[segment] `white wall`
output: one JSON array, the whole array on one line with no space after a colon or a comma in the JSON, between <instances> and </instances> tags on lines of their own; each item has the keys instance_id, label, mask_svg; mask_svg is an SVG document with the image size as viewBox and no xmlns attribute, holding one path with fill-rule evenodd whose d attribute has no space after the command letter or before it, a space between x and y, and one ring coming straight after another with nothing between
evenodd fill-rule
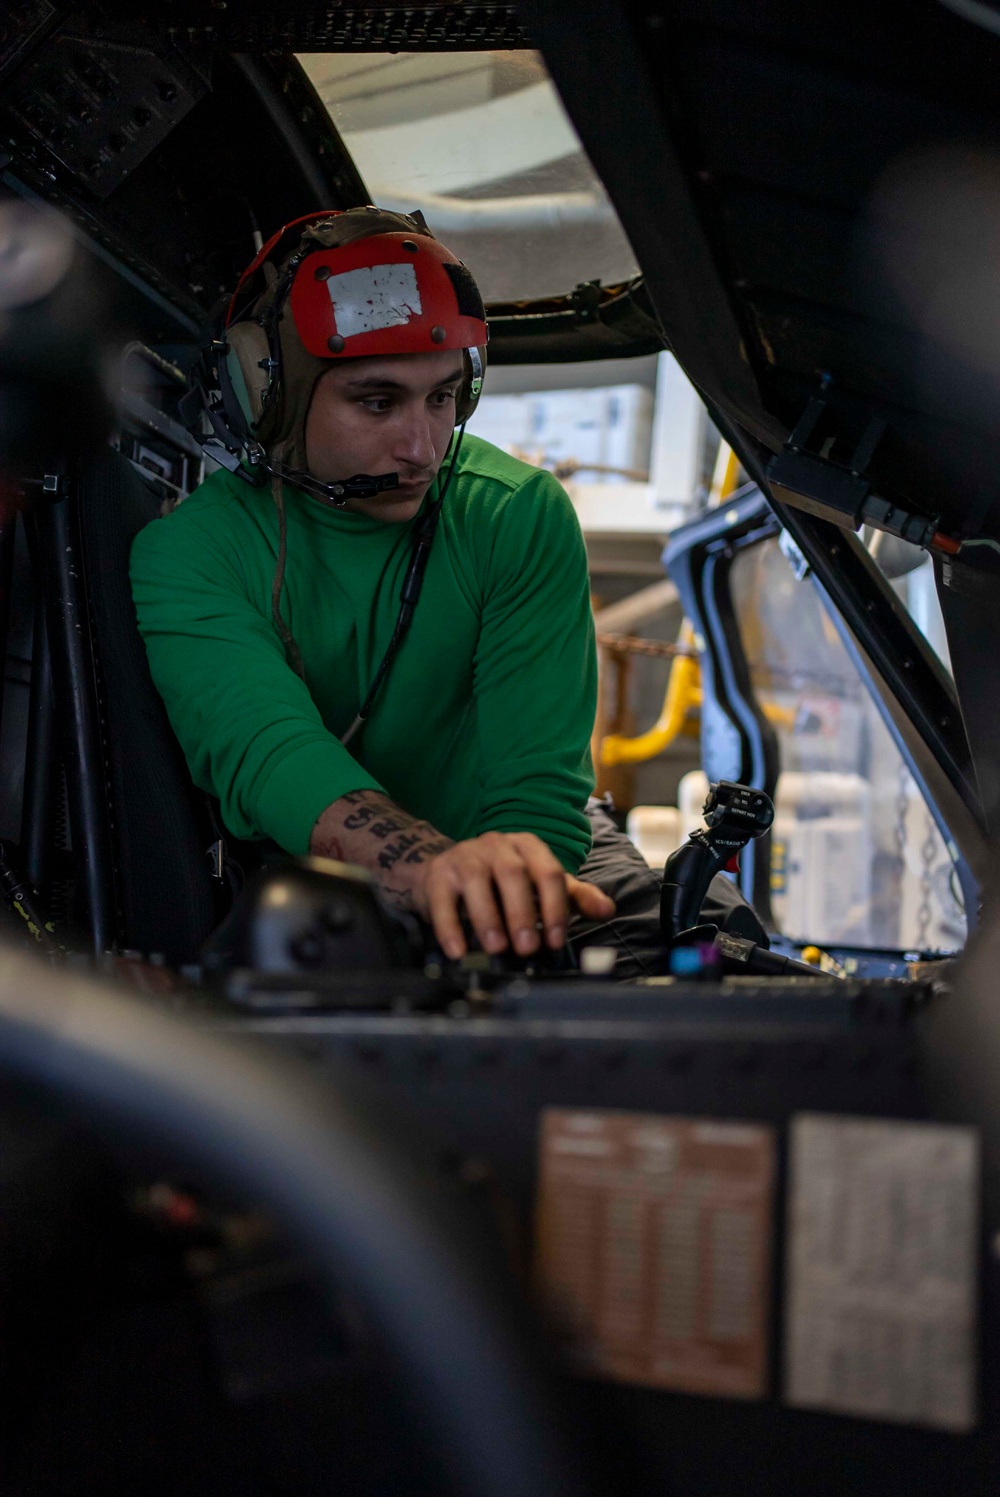
<instances>
[{"instance_id":1,"label":"white wall","mask_svg":"<svg viewBox=\"0 0 1000 1497\"><path fill-rule=\"evenodd\" d=\"M663 352L658 356L657 377L651 448L650 479L654 506L670 510L690 505L699 481L704 412L702 401L671 353Z\"/></svg>"}]
</instances>

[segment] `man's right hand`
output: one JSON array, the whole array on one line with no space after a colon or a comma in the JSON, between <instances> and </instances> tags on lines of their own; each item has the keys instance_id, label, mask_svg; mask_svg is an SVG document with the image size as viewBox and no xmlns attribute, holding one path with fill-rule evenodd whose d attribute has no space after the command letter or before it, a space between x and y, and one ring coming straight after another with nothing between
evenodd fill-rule
<instances>
[{"instance_id":1,"label":"man's right hand","mask_svg":"<svg viewBox=\"0 0 1000 1497\"><path fill-rule=\"evenodd\" d=\"M572 902L589 920L611 918L615 903L593 885L567 874L546 844L531 832L489 832L455 844L427 823L411 816L378 791L354 791L331 805L316 822L310 844L311 852L359 864L373 872L388 901L415 912L431 924L443 951L451 958L461 957L468 948L461 920L463 911L484 950L495 955L511 945L520 956L533 955L541 943L537 926L541 922L546 946L554 950L564 945Z\"/></svg>"},{"instance_id":2,"label":"man's right hand","mask_svg":"<svg viewBox=\"0 0 1000 1497\"><path fill-rule=\"evenodd\" d=\"M616 909L613 901L595 886L568 875L543 840L530 833L507 833L492 831L453 845L420 869L415 892L446 954L454 958L465 953L466 943L460 917L463 909L484 950L495 955L512 944L518 955L529 956L540 948L539 921L548 947L558 951L565 943L572 902L590 919L610 918Z\"/></svg>"}]
</instances>

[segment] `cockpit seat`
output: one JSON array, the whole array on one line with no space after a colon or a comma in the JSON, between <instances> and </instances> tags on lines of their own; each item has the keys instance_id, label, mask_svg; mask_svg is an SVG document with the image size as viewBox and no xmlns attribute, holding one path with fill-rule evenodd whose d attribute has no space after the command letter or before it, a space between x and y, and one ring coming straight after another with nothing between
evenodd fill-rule
<instances>
[{"instance_id":1,"label":"cockpit seat","mask_svg":"<svg viewBox=\"0 0 1000 1497\"><path fill-rule=\"evenodd\" d=\"M208 851L216 837L206 799L193 786L181 751L151 677L132 602L128 566L130 548L137 533L160 513L161 497L129 461L112 448L83 467L77 492L84 577L91 609L99 694L102 708L121 945L147 954L162 953L172 965L196 960L203 941L226 911L222 885L212 874Z\"/></svg>"}]
</instances>

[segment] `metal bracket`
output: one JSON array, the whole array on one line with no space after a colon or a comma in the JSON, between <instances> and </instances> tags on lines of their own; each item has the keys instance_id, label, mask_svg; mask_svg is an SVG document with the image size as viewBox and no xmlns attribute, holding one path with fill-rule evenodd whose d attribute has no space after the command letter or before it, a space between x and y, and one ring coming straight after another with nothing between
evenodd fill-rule
<instances>
[{"instance_id":1,"label":"metal bracket","mask_svg":"<svg viewBox=\"0 0 1000 1497\"><path fill-rule=\"evenodd\" d=\"M812 568L798 544L787 529L780 530L778 539L779 547L789 563L794 576L797 581L801 581L810 575Z\"/></svg>"},{"instance_id":2,"label":"metal bracket","mask_svg":"<svg viewBox=\"0 0 1000 1497\"><path fill-rule=\"evenodd\" d=\"M205 850L210 866L211 877L221 883L226 881L225 865L226 861L226 843L220 836Z\"/></svg>"},{"instance_id":3,"label":"metal bracket","mask_svg":"<svg viewBox=\"0 0 1000 1497\"><path fill-rule=\"evenodd\" d=\"M947 540L938 534L939 517L919 516L874 492L869 469L886 429L886 421L877 415L870 418L848 459L839 460L831 455L842 440L830 418L833 414L826 393L830 383L825 380L819 394L811 398L782 452L774 456L767 465L767 479L779 500L843 527L857 531L865 522L923 548L943 548Z\"/></svg>"},{"instance_id":4,"label":"metal bracket","mask_svg":"<svg viewBox=\"0 0 1000 1497\"><path fill-rule=\"evenodd\" d=\"M600 280L577 284L571 296L571 301L575 315L574 322L580 324L596 322L599 318L602 290Z\"/></svg>"}]
</instances>

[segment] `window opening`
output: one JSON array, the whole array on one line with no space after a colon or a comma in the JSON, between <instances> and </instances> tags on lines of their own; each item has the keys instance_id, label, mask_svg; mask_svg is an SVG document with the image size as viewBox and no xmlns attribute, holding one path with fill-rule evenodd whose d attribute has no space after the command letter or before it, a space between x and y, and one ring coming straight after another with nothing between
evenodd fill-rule
<instances>
[{"instance_id":1,"label":"window opening","mask_svg":"<svg viewBox=\"0 0 1000 1497\"><path fill-rule=\"evenodd\" d=\"M535 299L567 292L583 281L621 282L639 273L636 259L612 205L582 147L539 55L525 50L451 54L323 53L298 56L378 205L403 212L422 210L431 229L470 266L487 303Z\"/></svg>"}]
</instances>

